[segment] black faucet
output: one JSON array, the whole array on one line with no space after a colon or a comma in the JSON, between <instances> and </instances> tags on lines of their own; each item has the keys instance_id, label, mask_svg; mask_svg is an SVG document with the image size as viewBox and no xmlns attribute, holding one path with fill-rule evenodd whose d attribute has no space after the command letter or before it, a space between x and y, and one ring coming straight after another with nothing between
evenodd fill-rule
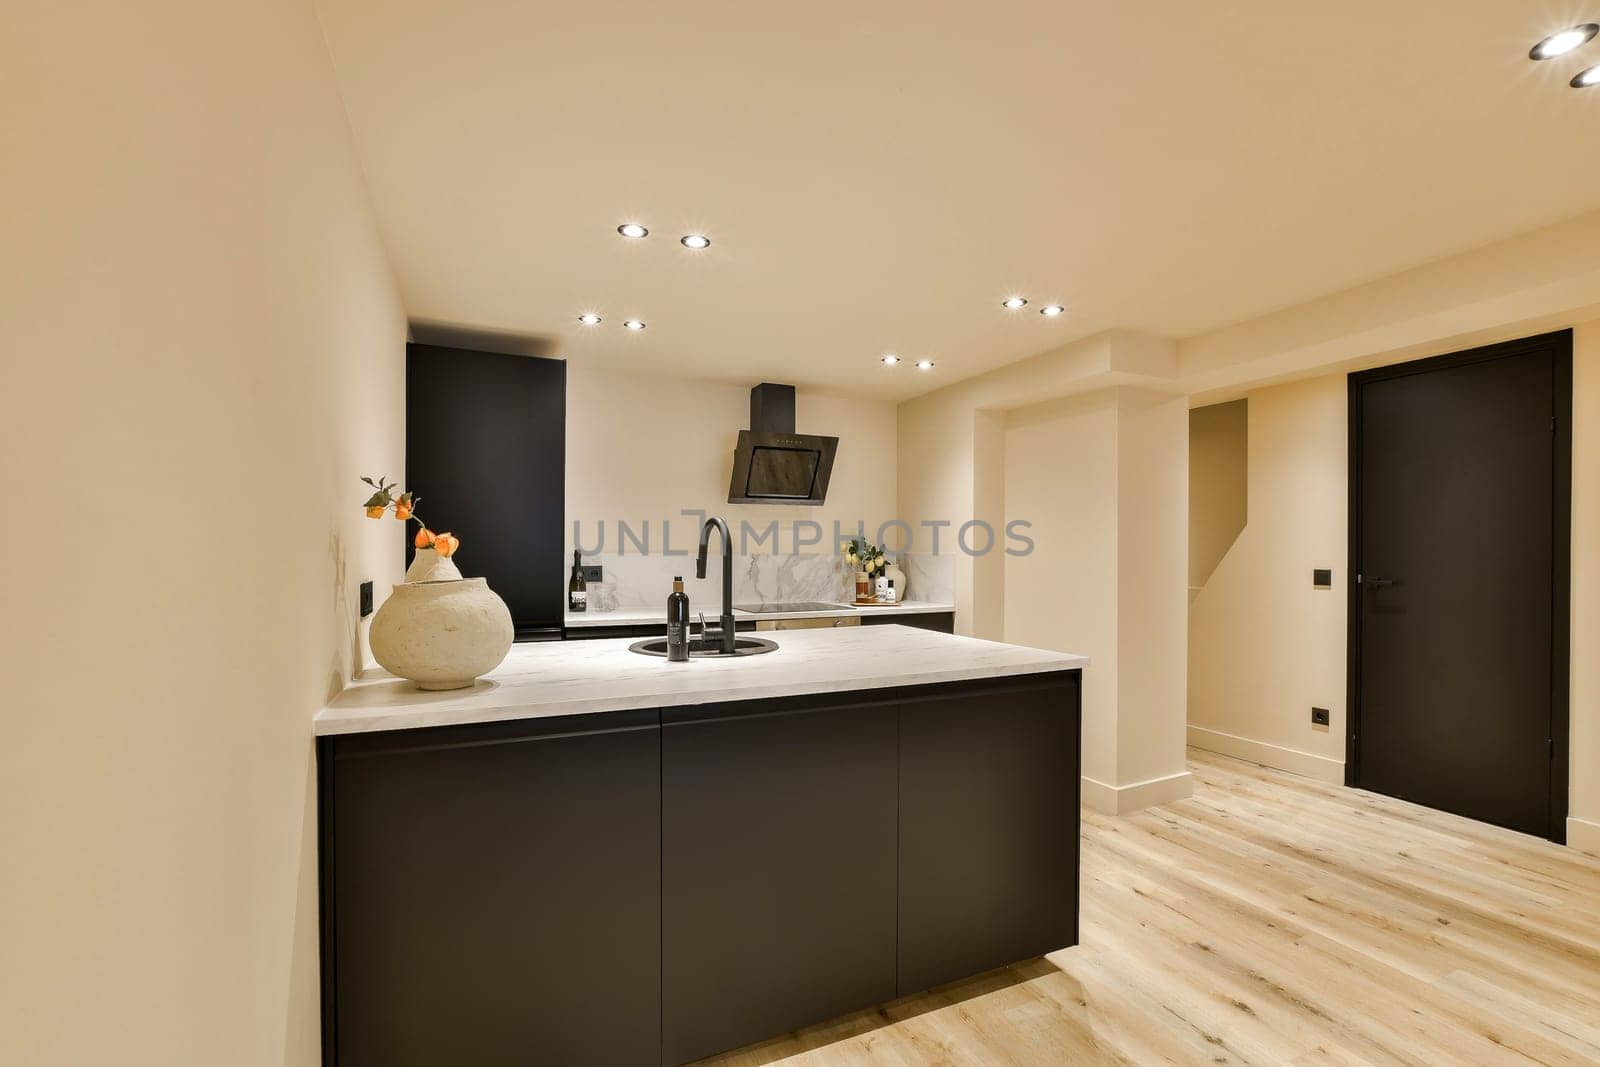
<instances>
[{"instance_id":1,"label":"black faucet","mask_svg":"<svg viewBox=\"0 0 1600 1067\"><path fill-rule=\"evenodd\" d=\"M708 544L711 531L715 529L720 532L722 541L722 609L718 636L722 654L731 655L735 652L736 635L732 604L732 550L731 537L726 523L721 517L710 517L705 520L700 535L696 568L696 577L703 580L706 576ZM712 635L702 624L702 642L709 643L712 639Z\"/></svg>"}]
</instances>

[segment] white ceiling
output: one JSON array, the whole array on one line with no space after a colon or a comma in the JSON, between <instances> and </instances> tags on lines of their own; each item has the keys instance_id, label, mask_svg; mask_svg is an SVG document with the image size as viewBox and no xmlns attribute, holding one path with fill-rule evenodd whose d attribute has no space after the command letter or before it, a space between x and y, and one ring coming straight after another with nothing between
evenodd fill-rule
<instances>
[{"instance_id":1,"label":"white ceiling","mask_svg":"<svg viewBox=\"0 0 1600 1067\"><path fill-rule=\"evenodd\" d=\"M1568 89L1573 72L1600 60L1600 40L1568 58L1534 64L1526 52L1546 32L1600 16L1600 0L1343 0L1311 4L1295 0L924 2L597 0L561 4L490 0L320 0L326 31L382 229L412 318L542 337L545 350L578 361L751 383L765 379L901 399L1113 326L1187 337L1600 207L1600 89ZM624 241L614 227L635 219L652 228L645 241ZM676 240L689 231L711 235L711 249L690 254ZM1015 291L1033 301L1023 312L1003 312L999 301ZM1035 310L1055 300L1069 312L1050 321ZM606 316L597 329L577 324L586 309ZM908 358L894 370L877 362L889 350ZM632 316L649 323L638 335L620 328ZM928 374L909 366L922 356L938 362Z\"/></svg>"}]
</instances>

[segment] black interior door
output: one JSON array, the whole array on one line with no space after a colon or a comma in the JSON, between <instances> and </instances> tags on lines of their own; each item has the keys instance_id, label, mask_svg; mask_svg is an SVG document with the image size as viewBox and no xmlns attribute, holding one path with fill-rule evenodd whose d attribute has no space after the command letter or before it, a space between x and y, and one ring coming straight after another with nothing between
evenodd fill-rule
<instances>
[{"instance_id":1,"label":"black interior door","mask_svg":"<svg viewBox=\"0 0 1600 1067\"><path fill-rule=\"evenodd\" d=\"M1565 812L1567 525L1571 336L1566 332L1351 376L1352 507L1351 778L1358 786L1521 831L1561 838Z\"/></svg>"},{"instance_id":2,"label":"black interior door","mask_svg":"<svg viewBox=\"0 0 1600 1067\"><path fill-rule=\"evenodd\" d=\"M565 419L565 361L414 344L408 346L405 487L420 494L418 513L435 531L451 531L462 540L455 561L465 577L483 576L508 605L520 639L560 635L565 595L564 520ZM407 530L407 563L411 562L413 525Z\"/></svg>"}]
</instances>

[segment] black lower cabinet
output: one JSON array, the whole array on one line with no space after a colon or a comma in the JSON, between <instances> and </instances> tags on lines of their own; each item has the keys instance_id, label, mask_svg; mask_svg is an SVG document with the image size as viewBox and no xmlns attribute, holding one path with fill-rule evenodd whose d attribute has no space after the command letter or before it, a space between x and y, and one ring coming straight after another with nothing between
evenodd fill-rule
<instances>
[{"instance_id":1,"label":"black lower cabinet","mask_svg":"<svg viewBox=\"0 0 1600 1067\"><path fill-rule=\"evenodd\" d=\"M835 697L827 706L784 701L664 711L662 739L662 1063L678 1064L895 998L896 822L897 705L890 703L842 703Z\"/></svg>"},{"instance_id":2,"label":"black lower cabinet","mask_svg":"<svg viewBox=\"0 0 1600 1067\"><path fill-rule=\"evenodd\" d=\"M864 613L860 618L861 625L902 625L937 632L954 634L954 612L936 612L886 615L876 615Z\"/></svg>"},{"instance_id":3,"label":"black lower cabinet","mask_svg":"<svg viewBox=\"0 0 1600 1067\"><path fill-rule=\"evenodd\" d=\"M421 730L326 739L322 753L325 909L332 925L324 931L325 1047L337 1050L326 1062L344 1067L408 1067L659 1063L660 729L655 711L484 726Z\"/></svg>"},{"instance_id":4,"label":"black lower cabinet","mask_svg":"<svg viewBox=\"0 0 1600 1067\"><path fill-rule=\"evenodd\" d=\"M1032 683L1009 689L986 688L908 701L900 707L898 993L905 995L1077 943L1078 825L1080 775L1078 709L1080 674L1055 675L1056 685Z\"/></svg>"},{"instance_id":5,"label":"black lower cabinet","mask_svg":"<svg viewBox=\"0 0 1600 1067\"><path fill-rule=\"evenodd\" d=\"M1077 943L1079 672L1006 679L321 738L318 744L323 970L323 1062L331 1067L387 1067L680 1064Z\"/></svg>"}]
</instances>

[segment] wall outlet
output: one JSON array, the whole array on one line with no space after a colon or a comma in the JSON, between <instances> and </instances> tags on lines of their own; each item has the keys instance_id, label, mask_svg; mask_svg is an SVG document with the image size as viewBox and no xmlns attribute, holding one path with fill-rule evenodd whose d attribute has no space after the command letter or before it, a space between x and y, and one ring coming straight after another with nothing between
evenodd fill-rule
<instances>
[{"instance_id":1,"label":"wall outlet","mask_svg":"<svg viewBox=\"0 0 1600 1067\"><path fill-rule=\"evenodd\" d=\"M603 582L603 567L600 565L583 565L581 569L585 583L598 582Z\"/></svg>"},{"instance_id":2,"label":"wall outlet","mask_svg":"<svg viewBox=\"0 0 1600 1067\"><path fill-rule=\"evenodd\" d=\"M1312 707L1312 721L1314 725L1327 726L1330 724L1330 714L1329 709Z\"/></svg>"},{"instance_id":3,"label":"wall outlet","mask_svg":"<svg viewBox=\"0 0 1600 1067\"><path fill-rule=\"evenodd\" d=\"M359 591L359 610L361 618L365 618L373 613L374 591L373 581L360 582Z\"/></svg>"},{"instance_id":4,"label":"wall outlet","mask_svg":"<svg viewBox=\"0 0 1600 1067\"><path fill-rule=\"evenodd\" d=\"M1313 583L1315 587L1322 588L1331 588L1332 584L1331 569L1314 569L1313 576Z\"/></svg>"}]
</instances>

